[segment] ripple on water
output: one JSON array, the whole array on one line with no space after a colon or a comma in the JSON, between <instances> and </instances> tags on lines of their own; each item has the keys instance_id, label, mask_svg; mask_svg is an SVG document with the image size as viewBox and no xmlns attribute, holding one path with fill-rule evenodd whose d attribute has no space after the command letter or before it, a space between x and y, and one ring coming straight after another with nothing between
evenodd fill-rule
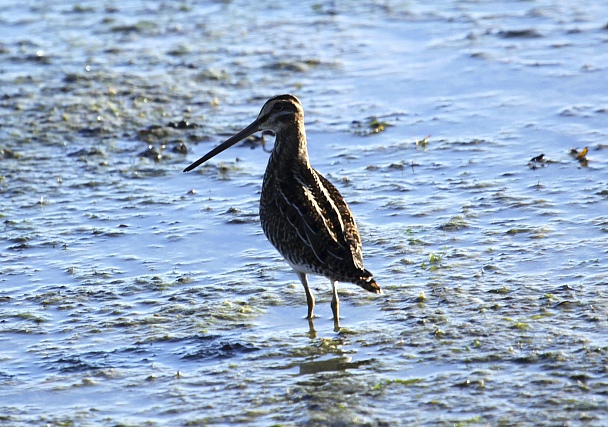
<instances>
[{"instance_id":1,"label":"ripple on water","mask_svg":"<svg viewBox=\"0 0 608 427\"><path fill-rule=\"evenodd\" d=\"M0 218L0 385L0 411L5 425L57 424L310 425L527 425L604 425L607 302L604 293L607 248L605 95L596 89L606 80L604 5L586 1L569 8L552 1L464 3L447 1L440 8L430 3L324 2L283 5L268 1L195 4L142 4L128 0L118 5L33 3L0 5L2 88L0 100ZM267 155L255 140L235 147L192 174L181 174L184 165L251 121L269 95L295 92L305 104L311 162L343 192L359 222L367 268L374 272L386 294L366 295L353 285L340 284L343 330L334 333L329 304L331 287L325 278L310 279L319 304L313 330L305 318L305 295L296 277L264 237L258 224L257 204Z\"/></svg>"}]
</instances>

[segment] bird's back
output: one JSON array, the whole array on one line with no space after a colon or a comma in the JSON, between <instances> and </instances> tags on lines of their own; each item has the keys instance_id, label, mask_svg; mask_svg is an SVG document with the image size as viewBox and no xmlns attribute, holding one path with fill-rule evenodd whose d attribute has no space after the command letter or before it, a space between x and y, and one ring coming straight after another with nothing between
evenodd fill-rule
<instances>
[{"instance_id":1,"label":"bird's back","mask_svg":"<svg viewBox=\"0 0 608 427\"><path fill-rule=\"evenodd\" d=\"M361 241L354 218L347 204L335 186L318 172L309 166L300 164L292 165L291 169L276 167L274 157L272 154L264 179L260 205L260 216L263 229L268 239L293 267L296 271L322 275L334 280L354 283L372 292L379 292L380 289L373 279L373 275L363 267Z\"/></svg>"}]
</instances>

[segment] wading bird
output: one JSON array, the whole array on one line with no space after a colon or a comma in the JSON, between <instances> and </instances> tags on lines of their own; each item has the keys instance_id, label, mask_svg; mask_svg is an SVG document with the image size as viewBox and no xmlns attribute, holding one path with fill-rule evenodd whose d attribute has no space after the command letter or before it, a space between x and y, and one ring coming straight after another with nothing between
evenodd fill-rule
<instances>
[{"instance_id":1,"label":"wading bird","mask_svg":"<svg viewBox=\"0 0 608 427\"><path fill-rule=\"evenodd\" d=\"M326 276L331 281L333 293L331 304L336 331L339 329L339 302L337 290L337 282L351 282L373 293L382 293L372 274L363 267L361 241L353 215L339 191L322 175L311 167L308 155L303 108L299 100L293 95L281 95L269 99L262 108L257 118L248 126L187 167L184 172L190 171L238 142L259 131L270 131L275 134L275 142L263 180L259 212L262 228L268 239L295 271L305 289L308 307L308 318L313 331L312 319L315 300L308 283L307 274Z\"/></svg>"}]
</instances>

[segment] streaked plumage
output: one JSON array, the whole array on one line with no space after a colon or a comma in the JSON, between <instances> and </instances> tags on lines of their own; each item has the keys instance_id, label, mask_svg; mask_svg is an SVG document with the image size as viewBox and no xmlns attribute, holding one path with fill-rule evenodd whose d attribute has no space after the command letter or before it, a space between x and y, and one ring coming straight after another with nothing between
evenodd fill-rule
<instances>
[{"instance_id":1,"label":"streaked plumage","mask_svg":"<svg viewBox=\"0 0 608 427\"><path fill-rule=\"evenodd\" d=\"M299 100L293 95L279 95L268 100L253 123L186 168L185 172L193 169L239 141L258 131L271 131L276 135L275 142L264 177L260 202L260 219L265 235L297 273L306 291L309 319L313 317L314 299L308 285L306 274L317 274L329 278L333 287L332 309L336 326L339 327L339 302L337 292L337 282L351 282L373 293L382 293L371 273L363 267L361 240L352 213L336 188L310 165L307 149L303 109Z\"/></svg>"}]
</instances>

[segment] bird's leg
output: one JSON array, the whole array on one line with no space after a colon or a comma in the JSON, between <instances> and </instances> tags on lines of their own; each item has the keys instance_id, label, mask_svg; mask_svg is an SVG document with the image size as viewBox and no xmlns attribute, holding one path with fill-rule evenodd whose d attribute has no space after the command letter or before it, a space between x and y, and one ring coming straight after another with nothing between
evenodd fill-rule
<instances>
[{"instance_id":1,"label":"bird's leg","mask_svg":"<svg viewBox=\"0 0 608 427\"><path fill-rule=\"evenodd\" d=\"M299 278L301 282L304 287L306 294L308 309L308 314L307 318L312 320L313 316L313 311L315 304L315 300L313 295L310 290L306 274L304 273L297 272Z\"/></svg>"},{"instance_id":2,"label":"bird's leg","mask_svg":"<svg viewBox=\"0 0 608 427\"><path fill-rule=\"evenodd\" d=\"M339 317L339 299L337 290L338 282L334 280L331 280L332 284L332 290L333 294L331 304L334 320L334 328L337 332L340 328Z\"/></svg>"}]
</instances>

